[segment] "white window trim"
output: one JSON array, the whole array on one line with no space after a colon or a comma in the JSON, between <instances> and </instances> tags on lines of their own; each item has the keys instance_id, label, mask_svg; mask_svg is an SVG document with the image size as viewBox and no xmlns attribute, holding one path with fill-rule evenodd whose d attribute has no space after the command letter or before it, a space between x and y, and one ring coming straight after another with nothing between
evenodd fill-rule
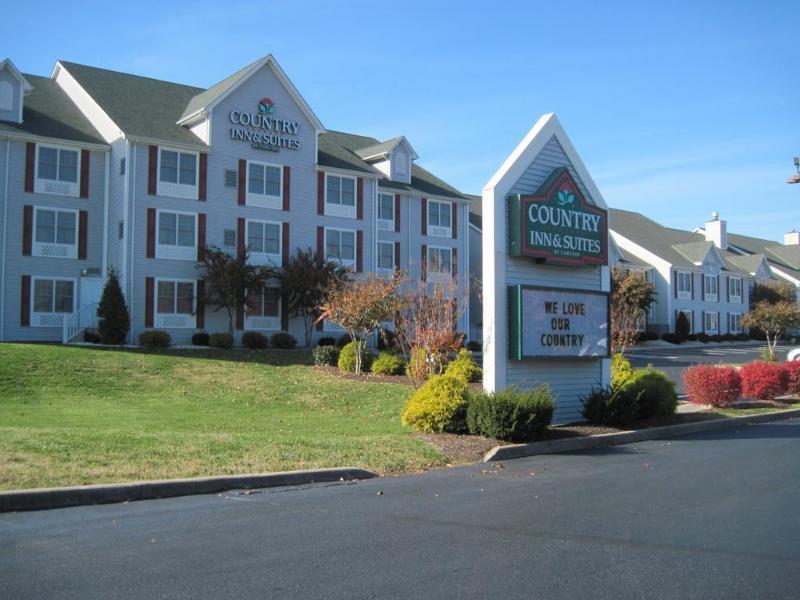
<instances>
[{"instance_id":1,"label":"white window trim","mask_svg":"<svg viewBox=\"0 0 800 600\"><path fill-rule=\"evenodd\" d=\"M31 281L30 303L29 307L30 313L30 327L63 327L63 323L64 315L73 314L76 309L76 300L78 293L77 282L76 278L53 276L32 276ZM55 282L60 281L71 281L73 285L72 311L67 312L37 312L34 310L35 302L35 297L36 281L54 281L53 293L55 296Z\"/></svg>"},{"instance_id":2,"label":"white window trim","mask_svg":"<svg viewBox=\"0 0 800 600\"><path fill-rule=\"evenodd\" d=\"M738 334L742 333L741 321L742 313L730 313L730 320L731 328L729 333L734 334ZM735 321L734 317L738 317L738 321L734 327L734 321Z\"/></svg>"},{"instance_id":3,"label":"white window trim","mask_svg":"<svg viewBox=\"0 0 800 600\"><path fill-rule=\"evenodd\" d=\"M281 301L278 304L278 312L276 316L270 315L253 316L249 315L245 311L245 321L244 326L245 330L264 331L276 332L281 331L282 311L283 309ZM280 288L276 286L266 286L279 290ZM262 290L262 313L263 311L263 296L264 292Z\"/></svg>"},{"instance_id":4,"label":"white window trim","mask_svg":"<svg viewBox=\"0 0 800 600\"><path fill-rule=\"evenodd\" d=\"M325 227L324 232L324 254L325 258L336 262L344 267L355 268L358 255L358 236L356 230L329 227ZM352 233L354 242L354 257L352 260L329 258L327 254L328 240L328 235L329 231L336 231L342 233Z\"/></svg>"},{"instance_id":5,"label":"white window trim","mask_svg":"<svg viewBox=\"0 0 800 600\"><path fill-rule=\"evenodd\" d=\"M728 281L729 295L729 302L733 304L741 304L742 302L743 279L740 277L729 277ZM731 288L734 281L739 281L739 294L735 296L732 292ZM737 312L732 314L738 314Z\"/></svg>"},{"instance_id":6,"label":"white window trim","mask_svg":"<svg viewBox=\"0 0 800 600\"><path fill-rule=\"evenodd\" d=\"M79 210L73 209L68 209L40 206L34 206L33 229L32 234L33 240L32 255L36 257L41 257L65 259L77 259L78 255L79 227ZM75 244L66 244L55 242L37 242L36 237L38 214L41 210L60 212L73 213L75 216ZM64 251L63 255L57 252ZM56 228L56 238L57 236L57 226Z\"/></svg>"},{"instance_id":7,"label":"white window trim","mask_svg":"<svg viewBox=\"0 0 800 600\"><path fill-rule=\"evenodd\" d=\"M717 275L708 275L706 274L704 278L704 300L710 302L717 302L719 295L719 283ZM708 289L710 281L714 281L714 285L716 286L716 292L709 292Z\"/></svg>"},{"instance_id":8,"label":"white window trim","mask_svg":"<svg viewBox=\"0 0 800 600\"><path fill-rule=\"evenodd\" d=\"M263 208L282 210L282 206L284 179L283 166L277 164L259 161L248 160L246 170L246 181L245 185L246 199L246 205ZM267 167L278 168L280 175L280 188L278 196L263 194L252 193L249 191L250 169L251 164Z\"/></svg>"},{"instance_id":9,"label":"white window trim","mask_svg":"<svg viewBox=\"0 0 800 600\"><path fill-rule=\"evenodd\" d=\"M429 198L427 207L428 215L425 215L428 221L427 226L427 235L434 237L446 237L448 238L452 237L452 228L453 202L438 200L430 200ZM447 227L439 225L435 226L430 223L430 208L432 204L446 204L450 206L450 218Z\"/></svg>"},{"instance_id":10,"label":"white window trim","mask_svg":"<svg viewBox=\"0 0 800 600\"><path fill-rule=\"evenodd\" d=\"M248 249L248 263L254 265L263 265L280 266L282 263L283 231L283 226L282 222L253 219L246 219L245 228L245 244ZM255 252L250 249L248 245L250 223L254 223L262 225L268 224L277 226L279 235L278 238L278 254L262 252Z\"/></svg>"},{"instance_id":11,"label":"white window trim","mask_svg":"<svg viewBox=\"0 0 800 600\"><path fill-rule=\"evenodd\" d=\"M34 171L35 171L34 184L34 192L37 193L67 196L78 197L80 192L81 170L81 149L74 147L48 143L36 143ZM65 150L66 151L76 152L77 156L76 170L76 182L71 182L58 180L44 179L39 177L39 156L41 147L53 148L59 151ZM56 190L55 186L66 186L66 191Z\"/></svg>"},{"instance_id":12,"label":"white window trim","mask_svg":"<svg viewBox=\"0 0 800 600\"><path fill-rule=\"evenodd\" d=\"M693 279L693 273L684 271L677 271L676 281L677 289L677 295L678 299L691 299L692 295ZM680 286L681 280L681 275L686 276L688 275L689 283L689 291L682 291Z\"/></svg>"},{"instance_id":13,"label":"white window trim","mask_svg":"<svg viewBox=\"0 0 800 600\"><path fill-rule=\"evenodd\" d=\"M719 334L719 314L715 311L708 311L704 313L703 332L707 334L715 335ZM708 328L708 320L712 315L717 325L713 328Z\"/></svg>"},{"instance_id":14,"label":"white window trim","mask_svg":"<svg viewBox=\"0 0 800 600\"><path fill-rule=\"evenodd\" d=\"M157 186L157 194L160 196L166 196L179 198L196 200L198 194L200 163L200 153L196 151L181 149L165 146L158 146L158 155L156 176ZM161 174L162 151L178 152L178 177L180 180L180 154L193 154L195 157L195 184L189 184L162 182L160 178Z\"/></svg>"},{"instance_id":15,"label":"white window trim","mask_svg":"<svg viewBox=\"0 0 800 600\"><path fill-rule=\"evenodd\" d=\"M326 216L333 216L356 219L357 215L358 195L357 178L353 176L325 172L325 178L324 203ZM328 186L327 182L329 177L336 177L340 179L349 179L353 181L354 197L354 203L352 207L340 204L329 203L328 198Z\"/></svg>"},{"instance_id":16,"label":"white window trim","mask_svg":"<svg viewBox=\"0 0 800 600\"><path fill-rule=\"evenodd\" d=\"M394 231L395 229L395 220L396 208L395 204L397 199L395 194L391 194L379 191L376 204L377 222L377 230ZM392 216L391 220L384 219L380 218L380 196L390 196L392 201Z\"/></svg>"},{"instance_id":17,"label":"white window trim","mask_svg":"<svg viewBox=\"0 0 800 600\"><path fill-rule=\"evenodd\" d=\"M161 259L182 260L195 262L197 259L198 229L198 214L191 212L162 209L158 209L157 212L155 236L156 236L156 258ZM159 243L160 222L162 213L191 216L194 218L194 242L193 246L181 246L177 245L177 218L176 221L176 245L163 245Z\"/></svg>"},{"instance_id":18,"label":"white window trim","mask_svg":"<svg viewBox=\"0 0 800 600\"><path fill-rule=\"evenodd\" d=\"M156 278L155 282L153 302L154 327L160 329L196 329L197 295L197 281L192 279L170 278ZM192 314L180 313L162 313L158 312L158 291L160 282L169 282L175 284L175 304L177 310L177 283L191 283L193 287L192 298ZM181 324L177 324L180 318L186 320Z\"/></svg>"},{"instance_id":19,"label":"white window trim","mask_svg":"<svg viewBox=\"0 0 800 600\"><path fill-rule=\"evenodd\" d=\"M375 260L376 268L379 273L392 274L398 266L395 263L395 242L391 241L379 240L376 245L376 256ZM380 245L383 244L391 246L392 266L391 268L379 267L380 251Z\"/></svg>"},{"instance_id":20,"label":"white window trim","mask_svg":"<svg viewBox=\"0 0 800 600\"><path fill-rule=\"evenodd\" d=\"M441 281L446 281L452 279L453 275L453 247L444 246L446 247L438 246L428 246L426 253L426 272L428 280L432 281L436 280ZM432 253L431 250L448 251L450 255L450 272L448 273L437 271L433 271L430 269Z\"/></svg>"}]
</instances>

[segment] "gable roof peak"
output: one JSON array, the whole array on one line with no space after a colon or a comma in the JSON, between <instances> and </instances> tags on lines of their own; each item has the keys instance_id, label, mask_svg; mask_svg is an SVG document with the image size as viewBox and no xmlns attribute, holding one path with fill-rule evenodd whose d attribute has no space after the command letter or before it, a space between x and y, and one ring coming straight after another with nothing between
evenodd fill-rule
<instances>
[{"instance_id":1,"label":"gable roof peak","mask_svg":"<svg viewBox=\"0 0 800 600\"><path fill-rule=\"evenodd\" d=\"M0 71L4 70L8 70L14 78L16 78L22 86L24 94L28 94L33 90L33 86L29 82L9 58L4 58L0 63Z\"/></svg>"}]
</instances>

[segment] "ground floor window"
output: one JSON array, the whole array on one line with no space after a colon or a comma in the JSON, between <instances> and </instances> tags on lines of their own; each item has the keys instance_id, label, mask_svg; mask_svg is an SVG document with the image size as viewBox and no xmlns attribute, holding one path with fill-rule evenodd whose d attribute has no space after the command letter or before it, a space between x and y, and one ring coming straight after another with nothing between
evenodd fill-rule
<instances>
[{"instance_id":1,"label":"ground floor window","mask_svg":"<svg viewBox=\"0 0 800 600\"><path fill-rule=\"evenodd\" d=\"M252 293L249 298L246 314L245 329L250 330L281 331L281 298L280 289L276 287L267 287L260 293Z\"/></svg>"},{"instance_id":2,"label":"ground floor window","mask_svg":"<svg viewBox=\"0 0 800 600\"><path fill-rule=\"evenodd\" d=\"M742 332L741 323L741 319L742 315L739 313L731 313L729 316L730 324L729 328L729 332L733 334L738 334Z\"/></svg>"},{"instance_id":3,"label":"ground floor window","mask_svg":"<svg viewBox=\"0 0 800 600\"><path fill-rule=\"evenodd\" d=\"M338 262L344 266L353 266L355 263L356 241L356 231L325 228L325 238L326 258Z\"/></svg>"},{"instance_id":4,"label":"ground floor window","mask_svg":"<svg viewBox=\"0 0 800 600\"><path fill-rule=\"evenodd\" d=\"M708 334L717 334L719 331L719 326L718 322L719 318L719 313L715 312L706 312L704 316L704 332Z\"/></svg>"},{"instance_id":5,"label":"ground floor window","mask_svg":"<svg viewBox=\"0 0 800 600\"><path fill-rule=\"evenodd\" d=\"M157 280L157 291L155 328L195 328L195 281L169 280Z\"/></svg>"},{"instance_id":6,"label":"ground floor window","mask_svg":"<svg viewBox=\"0 0 800 600\"><path fill-rule=\"evenodd\" d=\"M452 276L452 248L447 248L429 247L427 251L427 273L433 278L439 277Z\"/></svg>"},{"instance_id":7,"label":"ground floor window","mask_svg":"<svg viewBox=\"0 0 800 600\"><path fill-rule=\"evenodd\" d=\"M75 310L75 300L76 284L74 279L33 278L33 284L31 325L41 327L59 327L63 325L64 314L72 314Z\"/></svg>"}]
</instances>

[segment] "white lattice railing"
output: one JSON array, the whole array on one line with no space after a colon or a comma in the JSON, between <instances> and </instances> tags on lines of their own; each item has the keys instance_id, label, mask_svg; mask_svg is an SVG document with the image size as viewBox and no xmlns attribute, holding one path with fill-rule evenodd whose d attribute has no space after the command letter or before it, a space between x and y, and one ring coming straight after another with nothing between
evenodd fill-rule
<instances>
[{"instance_id":1,"label":"white lattice railing","mask_svg":"<svg viewBox=\"0 0 800 600\"><path fill-rule=\"evenodd\" d=\"M82 306L72 314L64 315L62 341L65 344L70 342L77 334L86 329L97 327L98 322L97 311L98 303L91 303Z\"/></svg>"}]
</instances>

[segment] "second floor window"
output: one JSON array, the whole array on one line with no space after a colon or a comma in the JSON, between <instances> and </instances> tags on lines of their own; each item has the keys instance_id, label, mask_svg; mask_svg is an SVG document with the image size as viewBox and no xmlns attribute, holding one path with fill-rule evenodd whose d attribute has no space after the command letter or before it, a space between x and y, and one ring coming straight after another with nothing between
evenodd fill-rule
<instances>
[{"instance_id":1,"label":"second floor window","mask_svg":"<svg viewBox=\"0 0 800 600\"><path fill-rule=\"evenodd\" d=\"M733 277L729 279L729 291L730 301L734 303L740 303L742 300L742 278L733 278Z\"/></svg>"},{"instance_id":2,"label":"second floor window","mask_svg":"<svg viewBox=\"0 0 800 600\"><path fill-rule=\"evenodd\" d=\"M395 210L394 203L394 195L381 193L378 196L378 229L390 230L394 229Z\"/></svg>"},{"instance_id":3,"label":"second floor window","mask_svg":"<svg viewBox=\"0 0 800 600\"><path fill-rule=\"evenodd\" d=\"M261 263L265 258L276 262L280 260L281 248L281 224L268 222L256 221L247 221L247 245L251 258L256 263Z\"/></svg>"},{"instance_id":4,"label":"second floor window","mask_svg":"<svg viewBox=\"0 0 800 600\"><path fill-rule=\"evenodd\" d=\"M35 242L42 243L73 245L76 243L77 220L77 213L74 211L61 211L37 208L35 214Z\"/></svg>"},{"instance_id":5,"label":"second floor window","mask_svg":"<svg viewBox=\"0 0 800 600\"><path fill-rule=\"evenodd\" d=\"M197 228L197 215L193 213L186 213L162 211L158 211L156 258L183 260L196 260Z\"/></svg>"},{"instance_id":6,"label":"second floor window","mask_svg":"<svg viewBox=\"0 0 800 600\"><path fill-rule=\"evenodd\" d=\"M248 161L247 168L248 172L247 197L247 203L257 206L279 209L281 208L282 182L282 167L268 164Z\"/></svg>"},{"instance_id":7,"label":"second floor window","mask_svg":"<svg viewBox=\"0 0 800 600\"><path fill-rule=\"evenodd\" d=\"M162 195L193 199L197 197L198 174L198 153L184 152L161 148L159 152L159 162L158 193Z\"/></svg>"},{"instance_id":8,"label":"second floor window","mask_svg":"<svg viewBox=\"0 0 800 600\"><path fill-rule=\"evenodd\" d=\"M72 150L62 149L44 146L39 146L38 152L39 152L37 176L40 179L76 183L78 180L78 158L79 154L77 150Z\"/></svg>"},{"instance_id":9,"label":"second floor window","mask_svg":"<svg viewBox=\"0 0 800 600\"><path fill-rule=\"evenodd\" d=\"M429 235L450 237L451 233L451 204L447 202L428 201L428 231Z\"/></svg>"},{"instance_id":10,"label":"second floor window","mask_svg":"<svg viewBox=\"0 0 800 600\"><path fill-rule=\"evenodd\" d=\"M690 299L692 294L692 273L682 272L678 272L677 276L678 292L678 298L685 299Z\"/></svg>"},{"instance_id":11,"label":"second floor window","mask_svg":"<svg viewBox=\"0 0 800 600\"><path fill-rule=\"evenodd\" d=\"M337 261L346 266L352 266L355 261L355 232L348 230L326 229L325 233L326 237L326 258Z\"/></svg>"},{"instance_id":12,"label":"second floor window","mask_svg":"<svg viewBox=\"0 0 800 600\"><path fill-rule=\"evenodd\" d=\"M716 276L712 276L706 275L704 278L704 282L705 300L712 301L716 301L718 296L718 280Z\"/></svg>"},{"instance_id":13,"label":"second floor window","mask_svg":"<svg viewBox=\"0 0 800 600\"><path fill-rule=\"evenodd\" d=\"M325 201L325 215L356 218L356 179L351 177L326 174Z\"/></svg>"}]
</instances>

